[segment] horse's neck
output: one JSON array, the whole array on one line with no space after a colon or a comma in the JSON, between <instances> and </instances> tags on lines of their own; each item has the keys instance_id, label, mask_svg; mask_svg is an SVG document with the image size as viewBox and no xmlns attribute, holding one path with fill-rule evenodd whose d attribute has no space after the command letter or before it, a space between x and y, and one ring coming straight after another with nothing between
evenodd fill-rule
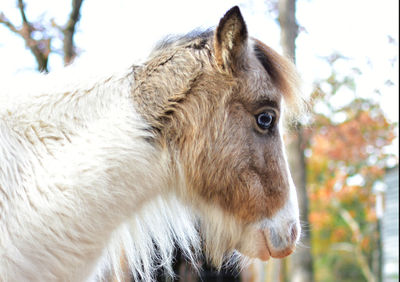
<instances>
[{"instance_id":1,"label":"horse's neck","mask_svg":"<svg viewBox=\"0 0 400 282\"><path fill-rule=\"evenodd\" d=\"M108 195L110 204L115 202L129 200L128 206L134 206L145 199L147 194L151 195L154 187L161 187L160 182L153 186L148 179L152 179L156 182L159 177L163 177L165 173L160 163L161 159L168 160L155 146L147 141L153 138L148 125L137 112L131 94L131 88L134 83L129 75L110 77L101 82L73 90L51 94L37 95L24 101L13 112L4 118L10 129L11 134L16 134L15 142L21 142L29 157L33 170L30 177L38 177L38 173L43 173L45 177L57 178L58 184L67 189L77 186L87 186L90 195L93 191L93 197L97 196L94 187L104 188L115 187L115 196L123 196L112 202L112 195ZM129 190L129 195L135 195L136 200L131 197L126 198L118 189ZM137 189L137 194L131 191ZM152 177L145 177L146 173ZM144 184L143 179L147 179Z\"/></svg>"},{"instance_id":2,"label":"horse's neck","mask_svg":"<svg viewBox=\"0 0 400 282\"><path fill-rule=\"evenodd\" d=\"M87 81L83 83L75 85L71 83L64 86L53 86L50 84L52 77L39 77L42 81L39 80L38 85L35 90L27 89L18 90L23 95L13 94L6 96L7 101L0 106L0 117L3 115L5 119L11 121L13 128L15 131L23 130L35 123L41 123L42 127L47 126L54 126L73 132L89 125L94 121L105 117L110 114L116 114L111 111L124 104L124 100L128 99L131 80L129 76L123 77L114 77L102 78L100 81ZM13 119L16 123L12 123Z\"/></svg>"},{"instance_id":3,"label":"horse's neck","mask_svg":"<svg viewBox=\"0 0 400 282\"><path fill-rule=\"evenodd\" d=\"M8 209L13 212L3 217L0 228L8 230L6 239L0 235L0 240L8 248L5 252L16 249L27 256L21 265L15 265L15 269L2 270L0 264L0 272L20 272L22 279L41 272L41 265L45 265L59 277L65 277L68 281L79 277L70 270L90 267L97 258L113 230L146 201L158 193L166 185L168 164L162 153L147 141L151 136L145 123L135 111L133 103L129 99L131 81L127 78L113 81L109 80L88 89L82 89L71 92L37 96L33 99L23 102L10 114L3 115L3 126L8 126L5 139L0 136L0 142L16 143L24 148L25 152L15 152L15 158L25 166L15 171L5 163L0 164L6 168L7 173L24 174L20 183L15 183L14 187L0 181L0 191L14 194L9 196ZM12 238L29 238L34 229L35 240L25 240L13 241ZM53 259L63 258L63 266ZM52 274L43 273L43 279L50 278ZM63 239L64 248L60 248L60 235ZM39 256L42 261L34 261ZM67 251L74 248L72 254ZM35 254L31 259L28 254ZM52 226L51 230L45 226Z\"/></svg>"}]
</instances>

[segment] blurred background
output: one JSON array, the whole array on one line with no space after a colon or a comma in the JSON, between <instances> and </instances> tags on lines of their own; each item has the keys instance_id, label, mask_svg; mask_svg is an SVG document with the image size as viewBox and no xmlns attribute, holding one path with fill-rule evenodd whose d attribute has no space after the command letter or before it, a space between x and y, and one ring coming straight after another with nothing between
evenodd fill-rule
<instances>
[{"instance_id":1,"label":"blurred background","mask_svg":"<svg viewBox=\"0 0 400 282\"><path fill-rule=\"evenodd\" d=\"M297 186L303 232L301 242L294 255L282 260L271 259L267 264L255 260L239 273L228 268L218 273L205 263L201 274L194 273L177 252L175 266L178 281L399 281L399 229L398 117L399 110L399 2L395 0L312 0L185 1L73 0L3 0L0 5L0 82L12 76L37 72L54 72L68 64L92 70L97 68L112 69L137 63L146 57L158 40L169 34L182 34L197 28L215 27L225 12L234 5L239 5L248 26L250 35L259 39L294 61L304 81L303 92L311 98L309 115L295 124L289 124L285 138L294 180ZM159 272L158 281L173 281Z\"/></svg>"}]
</instances>

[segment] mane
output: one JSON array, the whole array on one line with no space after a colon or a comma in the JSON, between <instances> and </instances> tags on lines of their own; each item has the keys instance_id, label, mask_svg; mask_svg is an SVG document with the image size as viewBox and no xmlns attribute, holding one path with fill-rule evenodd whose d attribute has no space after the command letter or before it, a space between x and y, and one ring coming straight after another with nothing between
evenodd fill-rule
<instances>
[{"instance_id":1,"label":"mane","mask_svg":"<svg viewBox=\"0 0 400 282\"><path fill-rule=\"evenodd\" d=\"M199 29L195 29L183 35L168 35L157 43L153 49L151 53L152 54L159 52L172 47L177 47L186 45L199 40L204 43L211 39L212 39L214 33L214 29L208 28L210 29L203 30ZM201 44L192 47L202 48Z\"/></svg>"},{"instance_id":2,"label":"mane","mask_svg":"<svg viewBox=\"0 0 400 282\"><path fill-rule=\"evenodd\" d=\"M107 248L104 253L94 277L96 281L108 281L111 275L118 281L124 281L127 269L134 281L153 281L158 270L163 269L166 273L172 277L175 275L171 265L174 258L175 247L178 247L195 269L200 257L201 250L200 239L197 229L196 219L192 211L189 211L175 196L160 196L147 204L133 217L123 223L113 234Z\"/></svg>"},{"instance_id":3,"label":"mane","mask_svg":"<svg viewBox=\"0 0 400 282\"><path fill-rule=\"evenodd\" d=\"M255 55L270 77L275 86L282 94L285 103L289 111L286 112L286 116L293 122L301 118L307 109L307 102L301 90L301 79L293 63L287 58L279 54L271 48L260 41L254 38L254 43L253 50Z\"/></svg>"},{"instance_id":4,"label":"mane","mask_svg":"<svg viewBox=\"0 0 400 282\"><path fill-rule=\"evenodd\" d=\"M153 281L158 269L162 269L169 275L174 276L172 265L175 247L179 247L194 267L200 256L200 238L198 233L196 216L173 195L163 195L147 203L136 213L132 217L128 218L113 232L101 257L96 266L96 271L90 281L109 281L110 276L119 281L123 281L129 267L129 274L137 281ZM35 96L43 96L44 93L52 99L50 104L41 105L40 109L46 113L60 106L55 93L72 93L76 102L88 100L86 104L93 103L96 96L86 94L96 88L102 97L108 96L111 89L116 89L117 85L124 84L134 84L130 77L134 67L113 74L103 75L102 71L89 79L83 79L70 67L60 72L46 75L40 74L31 74L23 76L25 83L16 85L21 89L11 91L11 87L5 86L0 99L0 117L4 107L14 109L18 104L33 101ZM25 84L29 81L34 87L28 91ZM1 133L8 128L3 128L2 120L0 118ZM9 143L20 144L12 139ZM107 106L113 102L107 100ZM124 95L130 95L127 91Z\"/></svg>"}]
</instances>

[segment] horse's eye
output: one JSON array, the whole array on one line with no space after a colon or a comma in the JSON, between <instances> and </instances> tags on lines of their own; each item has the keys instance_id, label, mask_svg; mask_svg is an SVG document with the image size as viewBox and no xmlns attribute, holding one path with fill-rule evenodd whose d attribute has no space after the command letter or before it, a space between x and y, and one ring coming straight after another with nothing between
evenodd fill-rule
<instances>
[{"instance_id":1,"label":"horse's eye","mask_svg":"<svg viewBox=\"0 0 400 282\"><path fill-rule=\"evenodd\" d=\"M274 123L274 118L275 120L273 113L269 112L264 112L257 115L256 116L257 125L263 130L266 130L272 127Z\"/></svg>"}]
</instances>

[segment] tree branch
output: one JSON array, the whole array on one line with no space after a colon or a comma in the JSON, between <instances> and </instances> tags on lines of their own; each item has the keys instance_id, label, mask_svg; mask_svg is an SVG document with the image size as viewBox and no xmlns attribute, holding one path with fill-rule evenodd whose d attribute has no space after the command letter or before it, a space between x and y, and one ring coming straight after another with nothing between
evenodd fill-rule
<instances>
[{"instance_id":1,"label":"tree branch","mask_svg":"<svg viewBox=\"0 0 400 282\"><path fill-rule=\"evenodd\" d=\"M18 29L7 19L3 12L1 12L0 15L0 23L5 25L8 29L15 33L20 35L20 33Z\"/></svg>"},{"instance_id":2,"label":"tree branch","mask_svg":"<svg viewBox=\"0 0 400 282\"><path fill-rule=\"evenodd\" d=\"M354 253L362 271L364 275L368 282L375 282L375 278L369 266L366 258L362 251L361 244L363 237L359 225L356 221L346 209L345 210L335 198L332 201L334 207L338 209L341 216L350 228L355 238L355 245L353 249L353 253Z\"/></svg>"},{"instance_id":3,"label":"tree branch","mask_svg":"<svg viewBox=\"0 0 400 282\"><path fill-rule=\"evenodd\" d=\"M18 0L18 7L20 11L21 17L24 25L27 24L29 26L30 25L27 19L25 12L25 3L24 5L23 0Z\"/></svg>"},{"instance_id":4,"label":"tree branch","mask_svg":"<svg viewBox=\"0 0 400 282\"><path fill-rule=\"evenodd\" d=\"M25 11L25 4L23 0L18 0L17 4L22 21L21 27L16 26L6 17L4 13L0 12L0 24L2 24L14 33L20 35L24 40L26 45L30 50L34 56L38 65L38 70L42 72L48 72L48 62L49 54L55 51L51 49L51 43L52 37L47 34L48 28L39 23L32 23L29 21ZM63 35L63 42L64 64L67 65L71 63L75 57L76 53L73 39L76 29L76 25L80 19L80 11L83 1L84 0L72 0L72 9L67 22L64 28L60 28L52 19L51 23L52 27L58 29ZM39 33L42 37L39 39L33 39L33 33Z\"/></svg>"},{"instance_id":5,"label":"tree branch","mask_svg":"<svg viewBox=\"0 0 400 282\"><path fill-rule=\"evenodd\" d=\"M36 60L38 64L38 70L42 72L48 72L48 68L47 66L48 62L48 58L50 51L50 44L51 38L45 38L38 40L32 39L32 32L36 30L32 24L28 20L25 11L25 5L23 0L18 0L18 7L22 20L22 27L18 28L9 21L6 16L2 12L0 15L0 23L4 24L9 30L19 35L24 39L26 46L30 49Z\"/></svg>"},{"instance_id":6,"label":"tree branch","mask_svg":"<svg viewBox=\"0 0 400 282\"><path fill-rule=\"evenodd\" d=\"M355 252L355 248L353 244L345 242L341 242L343 243L336 243L331 245L330 248L335 251L342 251L346 252L353 253Z\"/></svg>"},{"instance_id":7,"label":"tree branch","mask_svg":"<svg viewBox=\"0 0 400 282\"><path fill-rule=\"evenodd\" d=\"M72 0L72 10L69 16L68 22L67 23L65 27L62 31L64 36L63 44L64 54L64 61L65 65L71 64L76 55L73 38L75 33L76 24L79 22L80 18L80 10L83 0Z\"/></svg>"}]
</instances>

